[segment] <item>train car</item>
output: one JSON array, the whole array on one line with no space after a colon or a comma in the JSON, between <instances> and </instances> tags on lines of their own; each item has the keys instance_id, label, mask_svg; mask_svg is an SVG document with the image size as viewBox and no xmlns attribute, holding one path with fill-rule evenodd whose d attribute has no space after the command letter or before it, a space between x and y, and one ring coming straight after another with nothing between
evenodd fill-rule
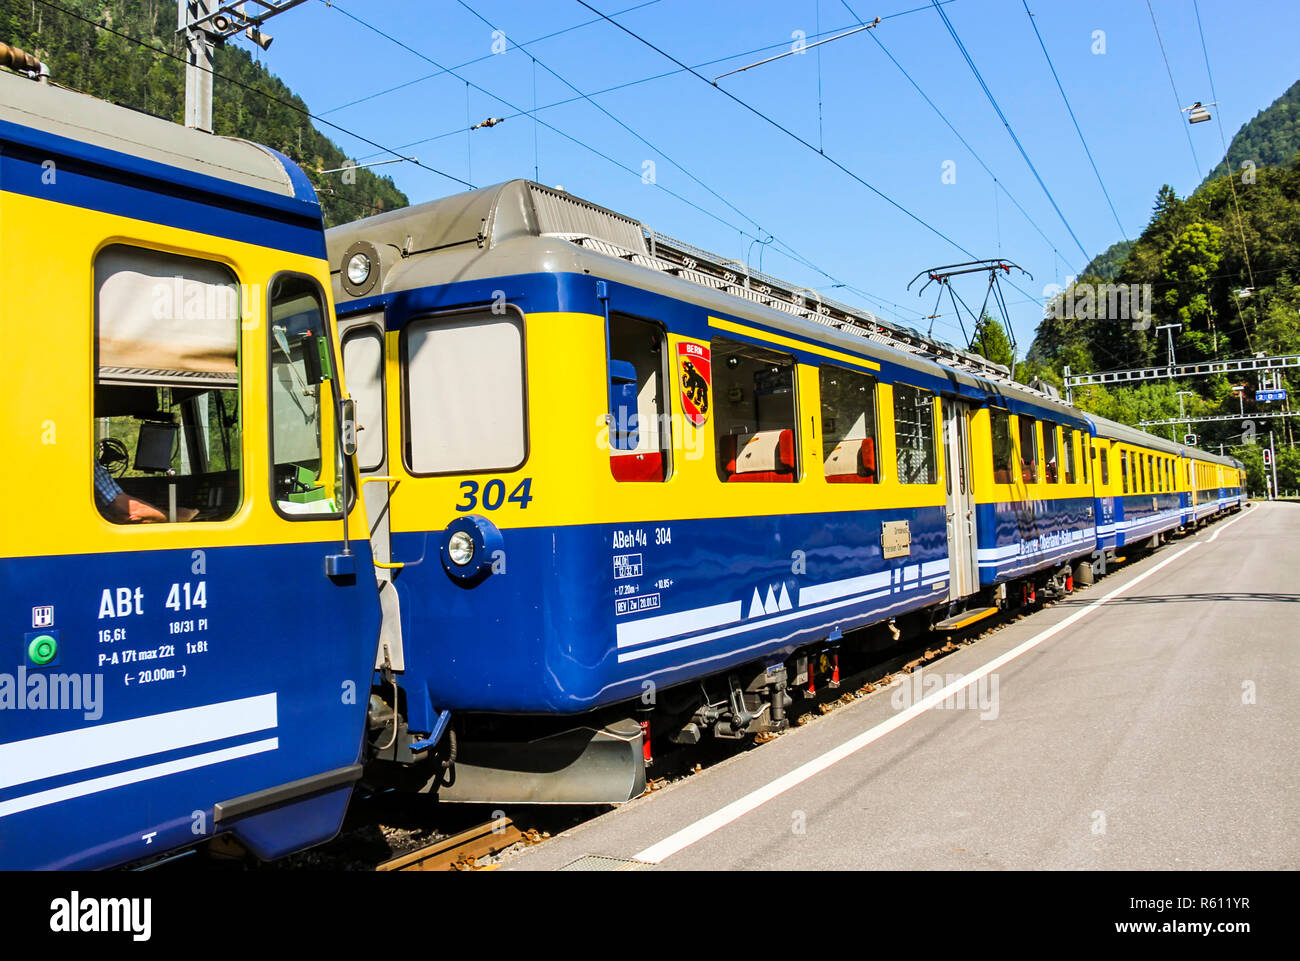
<instances>
[{"instance_id":1,"label":"train car","mask_svg":"<svg viewBox=\"0 0 1300 961\"><path fill-rule=\"evenodd\" d=\"M337 832L359 768L380 619L363 508L348 477L340 428L352 423L337 375L321 211L309 182L290 160L266 148L191 130L56 87L0 71L0 324L5 404L0 417L9 452L0 487L8 509L0 532L0 638L0 868L102 868L150 858L226 833L264 859L327 839Z\"/></svg>"},{"instance_id":2,"label":"train car","mask_svg":"<svg viewBox=\"0 0 1300 961\"><path fill-rule=\"evenodd\" d=\"M1236 458L1197 451L1188 457L1186 470L1189 493L1189 513L1192 520L1199 523L1218 515L1239 510L1247 503L1246 477L1244 465Z\"/></svg>"},{"instance_id":3,"label":"train car","mask_svg":"<svg viewBox=\"0 0 1300 961\"><path fill-rule=\"evenodd\" d=\"M847 632L868 626L887 636L904 616L951 627L1020 601L1023 584L1066 583L1072 561L1095 551L1093 501L1080 441L1087 423L1067 406L1012 382L1005 369L650 231L632 219L538 184L515 181L334 228L328 235L344 363L358 405L360 460L385 613L372 724L378 778L389 764L446 800L617 802L640 793L653 743L781 730L795 689L834 679L835 651Z\"/></svg>"},{"instance_id":4,"label":"train car","mask_svg":"<svg viewBox=\"0 0 1300 961\"><path fill-rule=\"evenodd\" d=\"M1097 549L1099 528L1090 457L1090 430L1088 420L1077 410L1048 397L1036 396L1023 389L990 395L987 405L973 413L977 441L976 484L978 547L977 559L981 584L991 586L1021 580L1023 589L1033 596L1040 584L1039 572L1050 571L1062 587L1077 575L1085 577L1083 559L1090 559Z\"/></svg>"},{"instance_id":5,"label":"train car","mask_svg":"<svg viewBox=\"0 0 1300 961\"><path fill-rule=\"evenodd\" d=\"M1189 491L1186 484L1185 464L1190 455L1201 453L1134 428L1088 413L1095 455L1096 511L1098 517L1099 549L1113 557L1120 548L1157 545L1172 532L1184 527L1188 519Z\"/></svg>"},{"instance_id":6,"label":"train car","mask_svg":"<svg viewBox=\"0 0 1300 961\"><path fill-rule=\"evenodd\" d=\"M1210 518L1241 507L1245 500L1244 469L1236 459L1210 453L1176 443L1088 413L1093 451L1099 550L1105 559L1113 559L1122 548L1156 547L1171 534L1204 524Z\"/></svg>"}]
</instances>

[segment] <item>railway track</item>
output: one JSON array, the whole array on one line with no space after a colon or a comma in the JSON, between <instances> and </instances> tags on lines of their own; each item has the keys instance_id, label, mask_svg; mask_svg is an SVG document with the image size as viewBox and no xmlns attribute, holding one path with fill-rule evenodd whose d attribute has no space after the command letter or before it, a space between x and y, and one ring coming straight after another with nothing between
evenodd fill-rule
<instances>
[{"instance_id":1,"label":"railway track","mask_svg":"<svg viewBox=\"0 0 1300 961\"><path fill-rule=\"evenodd\" d=\"M398 871L460 871L491 870L497 867L495 863L480 863L481 859L494 857L518 843L535 844L545 839L549 834L517 828L509 818L502 817L481 824L413 851L381 863L374 868L377 872Z\"/></svg>"}]
</instances>

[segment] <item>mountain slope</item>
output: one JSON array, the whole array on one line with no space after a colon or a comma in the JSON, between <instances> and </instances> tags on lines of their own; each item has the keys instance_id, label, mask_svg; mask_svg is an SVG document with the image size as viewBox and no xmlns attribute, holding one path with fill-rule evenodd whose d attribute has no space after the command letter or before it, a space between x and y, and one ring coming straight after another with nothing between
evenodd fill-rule
<instances>
[{"instance_id":1,"label":"mountain slope","mask_svg":"<svg viewBox=\"0 0 1300 961\"><path fill-rule=\"evenodd\" d=\"M1229 170L1241 173L1243 162L1251 161L1258 167L1288 164L1300 150L1300 79L1272 104L1243 126L1232 139L1228 149L1226 163L1222 160L1206 179L1202 186L1222 176Z\"/></svg>"}]
</instances>

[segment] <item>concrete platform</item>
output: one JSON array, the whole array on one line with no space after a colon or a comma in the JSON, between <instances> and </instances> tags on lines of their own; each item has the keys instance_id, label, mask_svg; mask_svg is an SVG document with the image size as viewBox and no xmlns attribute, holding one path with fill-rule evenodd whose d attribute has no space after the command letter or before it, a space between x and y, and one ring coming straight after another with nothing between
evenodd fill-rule
<instances>
[{"instance_id":1,"label":"concrete platform","mask_svg":"<svg viewBox=\"0 0 1300 961\"><path fill-rule=\"evenodd\" d=\"M949 656L902 687L875 693L818 721L587 823L503 863L510 870L554 870L591 856L622 860L583 862L591 866L649 869L1271 869L1300 867L1300 504L1266 502L1181 540L1050 607Z\"/></svg>"}]
</instances>

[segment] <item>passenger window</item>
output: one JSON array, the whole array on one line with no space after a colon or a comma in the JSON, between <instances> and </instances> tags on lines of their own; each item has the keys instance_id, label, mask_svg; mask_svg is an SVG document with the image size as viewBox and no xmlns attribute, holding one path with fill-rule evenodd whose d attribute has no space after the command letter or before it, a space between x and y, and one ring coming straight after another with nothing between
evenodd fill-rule
<instances>
[{"instance_id":1,"label":"passenger window","mask_svg":"<svg viewBox=\"0 0 1300 961\"><path fill-rule=\"evenodd\" d=\"M95 259L95 316L97 365L94 376L95 447L92 458L93 496L98 510L107 519L118 524L223 520L235 514L241 499L242 440L238 342L240 326L240 301L237 279L227 267L208 261L122 245L106 247Z\"/></svg>"},{"instance_id":2,"label":"passenger window","mask_svg":"<svg viewBox=\"0 0 1300 961\"><path fill-rule=\"evenodd\" d=\"M1043 459L1045 471L1045 479L1047 483L1057 483L1059 479L1058 468L1057 425L1048 421L1042 421L1043 445Z\"/></svg>"},{"instance_id":3,"label":"passenger window","mask_svg":"<svg viewBox=\"0 0 1300 961\"><path fill-rule=\"evenodd\" d=\"M927 484L937 482L937 461L934 424L934 394L930 391L903 384L895 384L893 388L898 479L902 484Z\"/></svg>"},{"instance_id":4,"label":"passenger window","mask_svg":"<svg viewBox=\"0 0 1300 961\"><path fill-rule=\"evenodd\" d=\"M271 291L269 332L272 477L276 508L287 515L331 515L339 513L337 482L341 472L333 439L333 376L323 297L315 282L303 276L287 274L276 277Z\"/></svg>"},{"instance_id":5,"label":"passenger window","mask_svg":"<svg viewBox=\"0 0 1300 961\"><path fill-rule=\"evenodd\" d=\"M611 472L616 480L622 482L663 482L668 476L671 445L670 428L665 412L666 338L663 328L657 324L620 314L613 314L609 324L609 390L610 400L609 435Z\"/></svg>"},{"instance_id":6,"label":"passenger window","mask_svg":"<svg viewBox=\"0 0 1300 961\"><path fill-rule=\"evenodd\" d=\"M1109 461L1109 449L1106 445L1099 443L1097 446L1098 460L1100 471L1100 484L1103 486L1108 486L1110 482Z\"/></svg>"},{"instance_id":7,"label":"passenger window","mask_svg":"<svg viewBox=\"0 0 1300 961\"><path fill-rule=\"evenodd\" d=\"M829 483L879 483L876 405L876 379L868 375L836 367L824 366L819 369L821 404L822 452L825 477Z\"/></svg>"},{"instance_id":8,"label":"passenger window","mask_svg":"<svg viewBox=\"0 0 1300 961\"><path fill-rule=\"evenodd\" d=\"M1156 479L1154 459L1153 455L1146 455L1145 462L1146 473L1145 476L1144 491L1153 493L1156 489Z\"/></svg>"},{"instance_id":9,"label":"passenger window","mask_svg":"<svg viewBox=\"0 0 1300 961\"><path fill-rule=\"evenodd\" d=\"M1063 471L1063 483L1072 484L1076 482L1074 462L1074 431L1070 428L1062 427L1062 447L1063 457L1062 461Z\"/></svg>"},{"instance_id":10,"label":"passenger window","mask_svg":"<svg viewBox=\"0 0 1300 961\"><path fill-rule=\"evenodd\" d=\"M1038 474L1038 452L1035 425L1035 419L1022 414L1018 416L1018 426L1022 479L1025 484L1032 484L1037 482Z\"/></svg>"},{"instance_id":11,"label":"passenger window","mask_svg":"<svg viewBox=\"0 0 1300 961\"><path fill-rule=\"evenodd\" d=\"M720 480L730 483L794 482L798 480L798 447L795 427L797 416L794 388L794 360L792 356L767 349L720 338L712 343L716 444L716 467Z\"/></svg>"},{"instance_id":12,"label":"passenger window","mask_svg":"<svg viewBox=\"0 0 1300 961\"><path fill-rule=\"evenodd\" d=\"M996 408L990 408L990 420L994 477L994 482L1000 484L1013 484L1015 476L1014 451L1012 440L1009 412Z\"/></svg>"},{"instance_id":13,"label":"passenger window","mask_svg":"<svg viewBox=\"0 0 1300 961\"><path fill-rule=\"evenodd\" d=\"M1122 482L1123 493L1130 493L1130 479L1128 455L1127 450L1121 450L1120 455L1120 467Z\"/></svg>"},{"instance_id":14,"label":"passenger window","mask_svg":"<svg viewBox=\"0 0 1300 961\"><path fill-rule=\"evenodd\" d=\"M420 319L406 326L402 350L407 464L411 473L421 475L516 470L525 462L527 443L523 321L513 313L497 314L484 310Z\"/></svg>"}]
</instances>

